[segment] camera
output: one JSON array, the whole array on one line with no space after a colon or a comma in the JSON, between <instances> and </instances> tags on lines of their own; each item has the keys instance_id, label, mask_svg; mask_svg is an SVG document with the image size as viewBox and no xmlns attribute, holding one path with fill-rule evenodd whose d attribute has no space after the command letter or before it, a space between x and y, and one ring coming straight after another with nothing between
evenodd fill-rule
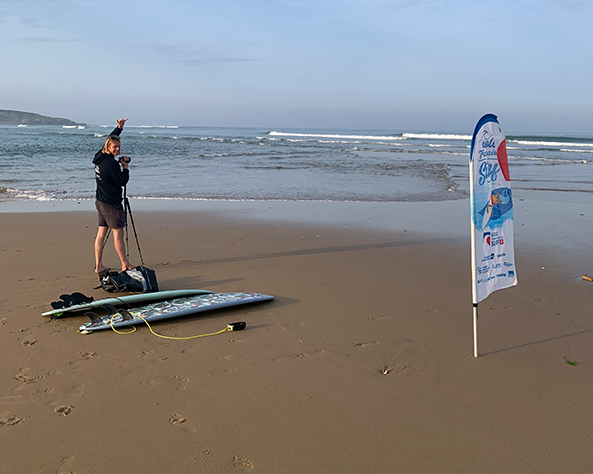
<instances>
[{"instance_id":1,"label":"camera","mask_svg":"<svg viewBox=\"0 0 593 474\"><path fill-rule=\"evenodd\" d=\"M119 160L120 163L129 163L131 162L131 158L127 156L121 156Z\"/></svg>"}]
</instances>

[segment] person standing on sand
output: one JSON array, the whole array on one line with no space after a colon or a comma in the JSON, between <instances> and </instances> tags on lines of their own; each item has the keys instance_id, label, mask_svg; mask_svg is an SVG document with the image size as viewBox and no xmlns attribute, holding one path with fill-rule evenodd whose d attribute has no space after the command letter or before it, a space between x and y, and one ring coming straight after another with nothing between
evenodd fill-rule
<instances>
[{"instance_id":1,"label":"person standing on sand","mask_svg":"<svg viewBox=\"0 0 593 474\"><path fill-rule=\"evenodd\" d=\"M128 183L130 158L124 155L119 161L115 158L120 154L120 141L119 136L123 130L125 123L128 119L117 119L117 126L106 140L102 149L96 153L92 162L95 166L95 175L97 187L96 192L96 207L98 211L98 230L95 242L95 273L100 273L108 269L102 263L103 250L109 229L113 231L115 249L121 261L121 272L132 268L128 260L124 240L124 228L126 224L126 214L122 204L122 187Z\"/></svg>"}]
</instances>

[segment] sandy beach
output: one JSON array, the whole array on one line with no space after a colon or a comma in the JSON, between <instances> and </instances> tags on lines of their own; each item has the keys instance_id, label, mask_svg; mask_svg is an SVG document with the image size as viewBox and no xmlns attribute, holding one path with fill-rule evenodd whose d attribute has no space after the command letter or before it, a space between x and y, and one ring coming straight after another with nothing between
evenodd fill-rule
<instances>
[{"instance_id":1,"label":"sandy beach","mask_svg":"<svg viewBox=\"0 0 593 474\"><path fill-rule=\"evenodd\" d=\"M248 323L245 331L186 341L163 340L141 327L133 334L119 335L108 331L81 336L76 329L88 319L81 314L55 320L40 316L61 294L79 291L96 299L106 297L93 272L93 245L97 220L90 203L1 204L1 388L0 429L3 473L245 472L276 473L589 473L593 471L593 369L593 283L583 280L582 274L593 276L590 240L593 204L518 202L515 236L519 286L494 293L480 305L480 358L473 358L468 211L467 201L435 204L279 203L192 204L132 202L145 265L156 270L161 290L198 288L216 291L253 291L276 296L272 302L181 318L153 325L157 333L188 336L218 331L234 320ZM105 263L115 268L117 261L111 240L106 248ZM139 263L132 234L131 262ZM432 228L417 216L430 212Z\"/></svg>"}]
</instances>

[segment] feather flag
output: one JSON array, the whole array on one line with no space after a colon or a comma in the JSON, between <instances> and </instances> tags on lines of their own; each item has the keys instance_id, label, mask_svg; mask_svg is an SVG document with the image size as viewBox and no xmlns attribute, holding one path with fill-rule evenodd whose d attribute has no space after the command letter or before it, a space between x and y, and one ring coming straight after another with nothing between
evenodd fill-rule
<instances>
[{"instance_id":1,"label":"feather flag","mask_svg":"<svg viewBox=\"0 0 593 474\"><path fill-rule=\"evenodd\" d=\"M472 263L473 303L477 304L494 291L516 285L517 279L514 255L513 216L514 212L506 145L506 140L495 114L486 114L478 121L472 139L470 155L470 195L472 227Z\"/></svg>"}]
</instances>

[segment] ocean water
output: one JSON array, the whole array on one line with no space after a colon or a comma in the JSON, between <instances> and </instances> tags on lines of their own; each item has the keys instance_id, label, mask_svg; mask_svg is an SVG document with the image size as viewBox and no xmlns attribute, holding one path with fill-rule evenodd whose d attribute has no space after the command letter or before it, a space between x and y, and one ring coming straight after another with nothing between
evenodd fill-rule
<instances>
[{"instance_id":1,"label":"ocean water","mask_svg":"<svg viewBox=\"0 0 593 474\"><path fill-rule=\"evenodd\" d=\"M472 130L465 134L372 130L346 130L183 127L179 126L128 126L122 134L122 153L132 158L128 196L138 198L223 200L275 200L298 201L420 202L465 199L469 191L468 164ZM95 190L94 169L91 160L115 125L76 127L2 125L0 129L0 200L68 200L93 199ZM593 134L533 135L506 134L513 194L520 197L523 192L556 192L586 200L593 197Z\"/></svg>"}]
</instances>

